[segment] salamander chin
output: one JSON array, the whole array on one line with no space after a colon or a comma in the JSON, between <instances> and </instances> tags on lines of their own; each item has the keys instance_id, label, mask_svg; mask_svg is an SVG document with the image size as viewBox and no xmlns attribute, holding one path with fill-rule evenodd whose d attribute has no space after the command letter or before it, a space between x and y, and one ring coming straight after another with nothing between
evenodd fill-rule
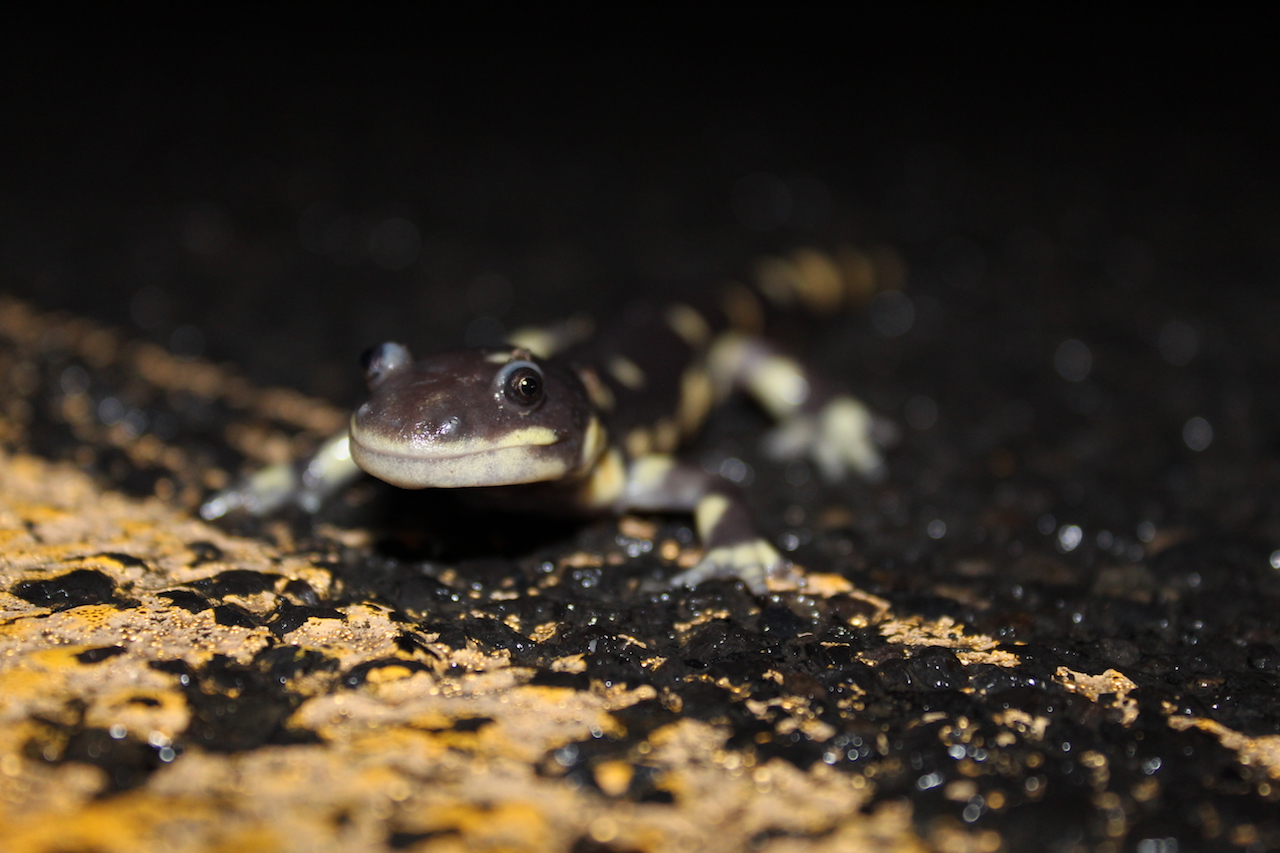
<instances>
[{"instance_id":1,"label":"salamander chin","mask_svg":"<svg viewBox=\"0 0 1280 853\"><path fill-rule=\"evenodd\" d=\"M428 455L377 449L359 441L353 428L351 447L352 458L363 470L384 481L403 488L456 488L512 485L559 480L570 472L563 459L538 452L551 443L504 446Z\"/></svg>"}]
</instances>

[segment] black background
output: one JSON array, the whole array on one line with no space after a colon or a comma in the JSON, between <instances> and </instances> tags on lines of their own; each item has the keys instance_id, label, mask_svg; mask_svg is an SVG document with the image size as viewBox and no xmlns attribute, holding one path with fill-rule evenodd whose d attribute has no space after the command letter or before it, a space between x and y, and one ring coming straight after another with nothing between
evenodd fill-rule
<instances>
[{"instance_id":1,"label":"black background","mask_svg":"<svg viewBox=\"0 0 1280 853\"><path fill-rule=\"evenodd\" d=\"M347 400L355 391L354 354L383 338L446 344L474 315L461 295L477 274L498 272L512 284L507 326L609 302L611 295L705 282L761 251L833 236L884 240L926 256L950 237L976 238L997 254L1021 228L1058 240L1073 209L1103 211L1096 225L1116 240L1147 240L1144 229L1217 230L1194 235L1211 248L1243 226L1240 247L1265 226L1275 168L1265 151L1270 66L1248 21L1064 15L851 8L840 20L812 13L539 15L371 9L326 15L300 9L257 14L206 6L177 13L62 15L6 27L0 253L5 287L46 307L66 307L168 342L177 326L197 327L176 345L235 362L253 377ZM758 172L819 185L830 212L751 230L734 214L734 186ZM426 247L410 267L389 272L369 260L367 229L393 215L413 221ZM342 250L318 255L298 239L305 212L320 203L338 207L355 231ZM1096 298L1093 282L1067 282L1072 301Z\"/></svg>"}]
</instances>

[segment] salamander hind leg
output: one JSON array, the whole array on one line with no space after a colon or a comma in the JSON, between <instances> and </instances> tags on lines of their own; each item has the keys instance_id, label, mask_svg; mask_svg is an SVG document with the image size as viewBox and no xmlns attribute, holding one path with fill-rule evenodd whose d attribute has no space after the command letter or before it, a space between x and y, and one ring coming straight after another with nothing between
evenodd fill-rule
<instances>
[{"instance_id":1,"label":"salamander hind leg","mask_svg":"<svg viewBox=\"0 0 1280 853\"><path fill-rule=\"evenodd\" d=\"M773 458L783 460L807 458L815 465L823 478L829 482L838 482L853 473L875 482L884 480L885 467L880 447L894 443L895 431L891 423L872 414L861 401L849 395L840 394L814 407L812 411L798 411L784 419L765 436L764 451Z\"/></svg>"},{"instance_id":2,"label":"salamander hind leg","mask_svg":"<svg viewBox=\"0 0 1280 853\"><path fill-rule=\"evenodd\" d=\"M779 424L767 437L764 449L776 459L808 458L826 480L836 482L852 474L876 481L884 477L884 463L880 447L892 444L895 431L891 423L872 414L862 402L847 393L838 392L802 364L765 341L739 334L726 334L713 346L709 360L714 382L722 395L737 387L747 391Z\"/></svg>"}]
</instances>

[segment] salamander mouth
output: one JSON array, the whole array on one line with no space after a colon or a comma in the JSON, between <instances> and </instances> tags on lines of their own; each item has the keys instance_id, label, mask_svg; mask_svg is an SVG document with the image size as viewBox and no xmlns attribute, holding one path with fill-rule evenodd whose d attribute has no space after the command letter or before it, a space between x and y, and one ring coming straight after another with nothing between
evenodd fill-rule
<instances>
[{"instance_id":1,"label":"salamander mouth","mask_svg":"<svg viewBox=\"0 0 1280 853\"><path fill-rule=\"evenodd\" d=\"M528 437L540 440L516 443L510 436L507 443L497 446L489 445L473 448L432 448L428 453L417 447L406 451L399 447L376 446L383 443L353 434L350 445L353 460L369 474L401 488L457 488L513 485L548 481L562 478L570 468L550 446L559 441L550 430Z\"/></svg>"}]
</instances>

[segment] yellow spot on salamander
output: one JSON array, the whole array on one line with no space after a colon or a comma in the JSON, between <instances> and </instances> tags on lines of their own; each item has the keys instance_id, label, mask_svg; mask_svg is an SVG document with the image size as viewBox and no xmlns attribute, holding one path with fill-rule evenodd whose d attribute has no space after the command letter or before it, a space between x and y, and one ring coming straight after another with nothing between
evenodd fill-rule
<instances>
[{"instance_id":1,"label":"yellow spot on salamander","mask_svg":"<svg viewBox=\"0 0 1280 853\"><path fill-rule=\"evenodd\" d=\"M698 503L695 509L695 523L698 530L700 539L707 541L714 530L730 507L730 501L725 496L713 493L702 498Z\"/></svg>"},{"instance_id":2,"label":"yellow spot on salamander","mask_svg":"<svg viewBox=\"0 0 1280 853\"><path fill-rule=\"evenodd\" d=\"M607 369L612 376L620 383L629 389L637 391L643 389L647 382L647 377L642 369L633 361L621 355L615 355L608 362Z\"/></svg>"},{"instance_id":3,"label":"yellow spot on salamander","mask_svg":"<svg viewBox=\"0 0 1280 853\"><path fill-rule=\"evenodd\" d=\"M613 506L626 488L627 472L621 452L613 448L605 454L596 465L587 479L581 494L583 507L601 509Z\"/></svg>"},{"instance_id":4,"label":"yellow spot on salamander","mask_svg":"<svg viewBox=\"0 0 1280 853\"><path fill-rule=\"evenodd\" d=\"M797 275L799 294L809 309L818 313L831 313L840 307L844 295L842 278L838 267L826 254L813 249L799 249L792 256L792 262Z\"/></svg>"},{"instance_id":5,"label":"yellow spot on salamander","mask_svg":"<svg viewBox=\"0 0 1280 853\"><path fill-rule=\"evenodd\" d=\"M586 341L594 333L594 323L587 315L577 315L550 326L524 327L515 330L506 336L507 343L526 350L534 355L544 359L550 358L576 344Z\"/></svg>"},{"instance_id":6,"label":"yellow spot on salamander","mask_svg":"<svg viewBox=\"0 0 1280 853\"><path fill-rule=\"evenodd\" d=\"M722 308L733 328L747 334L758 335L764 330L765 312L759 300L751 290L737 282L729 284L722 295Z\"/></svg>"},{"instance_id":7,"label":"yellow spot on salamander","mask_svg":"<svg viewBox=\"0 0 1280 853\"><path fill-rule=\"evenodd\" d=\"M680 443L681 437L681 429L676 420L669 418L661 418L654 425L652 432L652 450L659 453L670 453L676 450Z\"/></svg>"},{"instance_id":8,"label":"yellow spot on salamander","mask_svg":"<svg viewBox=\"0 0 1280 853\"><path fill-rule=\"evenodd\" d=\"M607 446L607 433L598 418L592 417L585 430L583 442L582 457L581 456L583 470L587 470L597 462Z\"/></svg>"},{"instance_id":9,"label":"yellow spot on salamander","mask_svg":"<svg viewBox=\"0 0 1280 853\"><path fill-rule=\"evenodd\" d=\"M555 353L557 341L554 334L549 330L539 327L529 327L516 330L506 336L506 342L525 349L541 358L549 358Z\"/></svg>"},{"instance_id":10,"label":"yellow spot on salamander","mask_svg":"<svg viewBox=\"0 0 1280 853\"><path fill-rule=\"evenodd\" d=\"M532 426L509 431L495 439L489 439L475 442L475 450L493 450L514 447L547 446L554 444L560 439L557 433L551 428L539 426Z\"/></svg>"},{"instance_id":11,"label":"yellow spot on salamander","mask_svg":"<svg viewBox=\"0 0 1280 853\"><path fill-rule=\"evenodd\" d=\"M711 347L707 357L707 366L715 394L718 399L724 399L736 385L742 368L746 361L749 347L749 338L745 335L735 332L729 332L719 336Z\"/></svg>"},{"instance_id":12,"label":"yellow spot on salamander","mask_svg":"<svg viewBox=\"0 0 1280 853\"><path fill-rule=\"evenodd\" d=\"M787 258L765 257L756 265L755 274L761 293L777 305L788 306L798 302L808 310L819 314L835 312L846 298L845 279L840 266L824 253L811 249L800 249Z\"/></svg>"},{"instance_id":13,"label":"yellow spot on salamander","mask_svg":"<svg viewBox=\"0 0 1280 853\"><path fill-rule=\"evenodd\" d=\"M679 427L685 437L690 436L699 430L711 409L714 395L711 378L706 369L699 365L685 371L681 379L681 394L678 412Z\"/></svg>"},{"instance_id":14,"label":"yellow spot on salamander","mask_svg":"<svg viewBox=\"0 0 1280 853\"><path fill-rule=\"evenodd\" d=\"M695 309L684 303L675 303L668 308L666 319L668 326L692 348L696 350L702 348L711 337L711 330L707 322Z\"/></svg>"},{"instance_id":15,"label":"yellow spot on salamander","mask_svg":"<svg viewBox=\"0 0 1280 853\"><path fill-rule=\"evenodd\" d=\"M748 388L775 417L785 417L801 406L809 398L810 388L801 366L794 360L781 356L771 356L761 361L752 371L748 379Z\"/></svg>"},{"instance_id":16,"label":"yellow spot on salamander","mask_svg":"<svg viewBox=\"0 0 1280 853\"><path fill-rule=\"evenodd\" d=\"M587 392L589 399L598 410L606 412L610 411L614 408L616 401L610 388L602 382L597 372L588 366L578 370L578 374Z\"/></svg>"},{"instance_id":17,"label":"yellow spot on salamander","mask_svg":"<svg viewBox=\"0 0 1280 853\"><path fill-rule=\"evenodd\" d=\"M660 490L665 481L674 468L676 463L671 457L659 455L650 455L632 461L629 477L637 490L644 492L654 492Z\"/></svg>"},{"instance_id":18,"label":"yellow spot on salamander","mask_svg":"<svg viewBox=\"0 0 1280 853\"><path fill-rule=\"evenodd\" d=\"M653 439L651 433L643 427L636 427L629 432L625 439L625 445L628 455L633 458L643 456L650 453L653 447Z\"/></svg>"},{"instance_id":19,"label":"yellow spot on salamander","mask_svg":"<svg viewBox=\"0 0 1280 853\"><path fill-rule=\"evenodd\" d=\"M795 302L800 288L798 272L787 260L774 256L767 256L760 259L755 266L754 273L759 290L770 302L780 306L789 306Z\"/></svg>"}]
</instances>

